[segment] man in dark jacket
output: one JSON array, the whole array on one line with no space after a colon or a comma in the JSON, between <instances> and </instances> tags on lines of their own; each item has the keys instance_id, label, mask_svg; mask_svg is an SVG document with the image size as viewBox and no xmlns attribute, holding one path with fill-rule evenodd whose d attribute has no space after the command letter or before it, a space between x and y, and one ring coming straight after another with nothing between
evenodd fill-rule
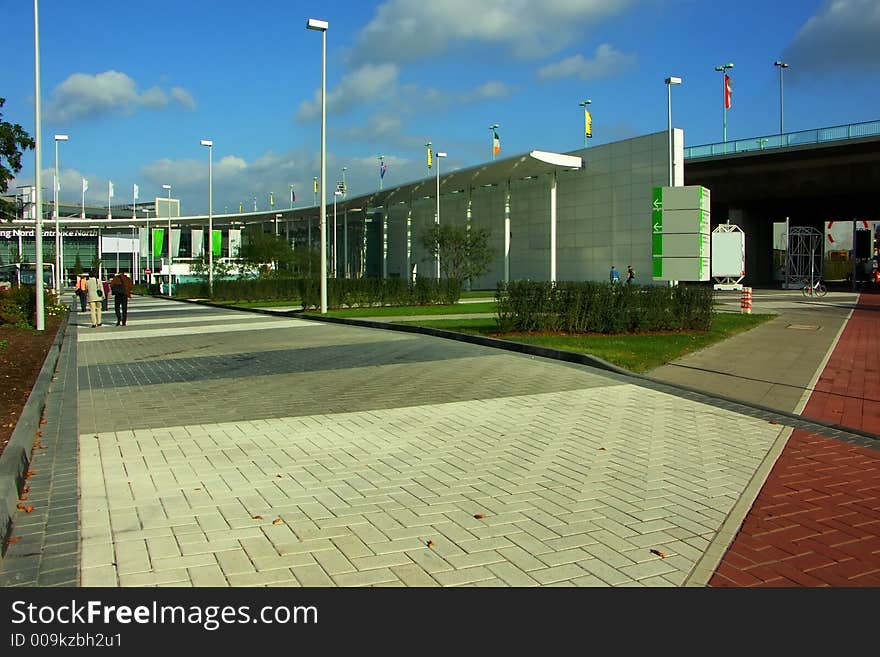
<instances>
[{"instance_id":1,"label":"man in dark jacket","mask_svg":"<svg viewBox=\"0 0 880 657\"><path fill-rule=\"evenodd\" d=\"M117 320L117 326L127 326L127 318L128 300L131 296L131 292L133 284L131 279L127 276L126 272L122 271L116 274L110 281L110 285L111 291L114 297L114 308Z\"/></svg>"}]
</instances>

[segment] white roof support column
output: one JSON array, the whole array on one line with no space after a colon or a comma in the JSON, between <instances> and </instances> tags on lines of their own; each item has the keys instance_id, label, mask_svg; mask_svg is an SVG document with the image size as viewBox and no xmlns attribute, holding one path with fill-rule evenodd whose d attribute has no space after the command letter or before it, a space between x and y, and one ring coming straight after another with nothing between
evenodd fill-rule
<instances>
[{"instance_id":1,"label":"white roof support column","mask_svg":"<svg viewBox=\"0 0 880 657\"><path fill-rule=\"evenodd\" d=\"M506 182L504 202L504 282L509 284L510 276L510 255L511 233L510 206L510 179Z\"/></svg>"},{"instance_id":2,"label":"white roof support column","mask_svg":"<svg viewBox=\"0 0 880 657\"><path fill-rule=\"evenodd\" d=\"M531 151L529 155L534 159L553 166L552 178L550 194L550 279L551 283L555 283L557 279L557 236L556 232L557 224L557 200L558 168L573 169L580 169L584 165L581 157L542 151Z\"/></svg>"},{"instance_id":3,"label":"white roof support column","mask_svg":"<svg viewBox=\"0 0 880 657\"><path fill-rule=\"evenodd\" d=\"M557 196L558 178L557 173L554 169L552 177L550 192L550 282L555 283L557 279Z\"/></svg>"}]
</instances>

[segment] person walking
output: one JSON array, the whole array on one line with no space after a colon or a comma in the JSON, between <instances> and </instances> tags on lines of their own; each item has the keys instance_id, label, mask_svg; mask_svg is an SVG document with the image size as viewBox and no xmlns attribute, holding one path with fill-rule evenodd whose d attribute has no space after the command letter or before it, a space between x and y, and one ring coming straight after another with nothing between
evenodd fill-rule
<instances>
[{"instance_id":1,"label":"person walking","mask_svg":"<svg viewBox=\"0 0 880 657\"><path fill-rule=\"evenodd\" d=\"M86 296L90 310L92 325L93 328L102 326L101 316L102 306L102 301L104 296L103 281L100 280L97 270L93 269L86 279Z\"/></svg>"},{"instance_id":2,"label":"person walking","mask_svg":"<svg viewBox=\"0 0 880 657\"><path fill-rule=\"evenodd\" d=\"M615 284L619 283L620 278L620 274L614 265L612 265L609 276L610 282L611 284Z\"/></svg>"},{"instance_id":3,"label":"person walking","mask_svg":"<svg viewBox=\"0 0 880 657\"><path fill-rule=\"evenodd\" d=\"M631 265L628 265L626 275L626 284L630 285L633 283L635 275L634 271Z\"/></svg>"},{"instance_id":4,"label":"person walking","mask_svg":"<svg viewBox=\"0 0 880 657\"><path fill-rule=\"evenodd\" d=\"M131 292L133 284L132 280L128 277L126 272L120 270L110 281L110 285L112 293L114 297L114 308L117 320L116 326L127 326L127 321L128 300L131 298Z\"/></svg>"},{"instance_id":5,"label":"person walking","mask_svg":"<svg viewBox=\"0 0 880 657\"><path fill-rule=\"evenodd\" d=\"M77 277L75 290L76 294L79 299L80 307L81 312L86 312L87 298L86 282L88 278L88 272L83 272Z\"/></svg>"}]
</instances>

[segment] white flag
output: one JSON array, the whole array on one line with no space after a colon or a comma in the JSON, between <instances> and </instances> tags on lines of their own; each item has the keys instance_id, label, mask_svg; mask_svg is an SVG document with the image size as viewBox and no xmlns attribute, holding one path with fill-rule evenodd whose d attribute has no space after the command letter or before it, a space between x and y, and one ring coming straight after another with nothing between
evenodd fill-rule
<instances>
[{"instance_id":1,"label":"white flag","mask_svg":"<svg viewBox=\"0 0 880 657\"><path fill-rule=\"evenodd\" d=\"M82 190L84 194L88 189L88 183L87 179L83 178L82 181Z\"/></svg>"},{"instance_id":2,"label":"white flag","mask_svg":"<svg viewBox=\"0 0 880 657\"><path fill-rule=\"evenodd\" d=\"M137 184L134 184L133 189L133 196L134 200L138 200L139 196L139 189Z\"/></svg>"},{"instance_id":3,"label":"white flag","mask_svg":"<svg viewBox=\"0 0 880 657\"><path fill-rule=\"evenodd\" d=\"M109 191L108 196L112 198L114 195L114 189L112 181L109 181Z\"/></svg>"}]
</instances>

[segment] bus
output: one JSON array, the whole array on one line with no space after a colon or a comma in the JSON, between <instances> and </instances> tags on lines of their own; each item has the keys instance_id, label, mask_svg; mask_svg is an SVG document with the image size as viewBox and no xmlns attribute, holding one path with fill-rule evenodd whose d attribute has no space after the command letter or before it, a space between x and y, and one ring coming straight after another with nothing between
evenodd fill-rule
<instances>
[{"instance_id":1,"label":"bus","mask_svg":"<svg viewBox=\"0 0 880 657\"><path fill-rule=\"evenodd\" d=\"M14 263L6 265L0 265L0 288L18 287L22 285L35 285L36 281L36 263ZM47 290L53 288L55 283L55 267L54 263L43 263L43 278L44 286Z\"/></svg>"}]
</instances>

